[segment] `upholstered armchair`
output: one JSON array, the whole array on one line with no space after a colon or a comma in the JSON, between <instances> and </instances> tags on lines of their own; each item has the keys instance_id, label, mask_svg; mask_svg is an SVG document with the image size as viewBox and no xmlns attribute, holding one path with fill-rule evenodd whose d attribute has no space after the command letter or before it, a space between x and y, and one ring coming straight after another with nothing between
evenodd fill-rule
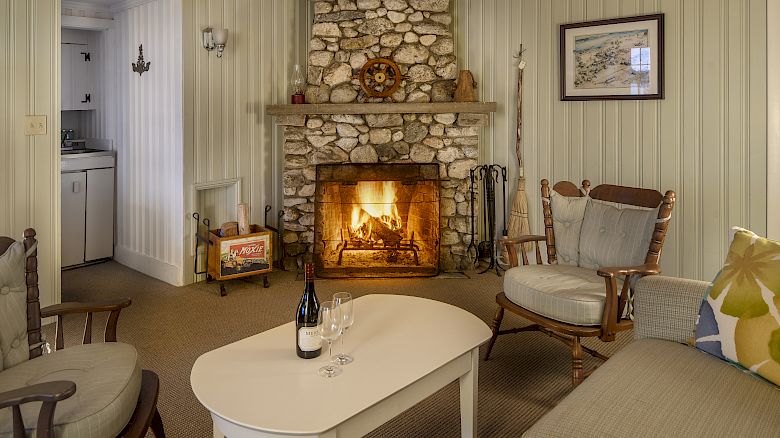
<instances>
[{"instance_id":1,"label":"upholstered armchair","mask_svg":"<svg viewBox=\"0 0 780 438\"><path fill-rule=\"evenodd\" d=\"M140 368L137 350L129 345L116 342L117 321L121 310L131 304L129 299L98 303L63 303L41 309L39 303L35 230L29 229L24 232L24 242L18 242L6 237L0 237L0 438L35 436L39 438L52 437L144 437L149 427L157 438L164 438L163 425L156 406L159 386L157 374ZM87 314L83 344L64 349L62 316L77 313ZM57 317L55 351L48 354L43 353L44 344L41 334L41 318ZM97 312L109 312L104 343L91 343L92 315Z\"/></svg>"},{"instance_id":2,"label":"upholstered armchair","mask_svg":"<svg viewBox=\"0 0 780 438\"><path fill-rule=\"evenodd\" d=\"M633 285L640 277L660 273L658 262L675 200L675 192L669 191L664 195L654 190L602 184L592 189L588 180L583 181L581 189L569 181L556 183L552 189L546 179L540 182L546 235L504 239L511 265L504 278L504 291L495 297L499 307L492 327L493 335L488 344L485 360L489 358L498 335L528 331L541 331L565 343L571 348L572 360L571 370L573 386L578 385L590 373L583 370L583 351L604 360L609 357L582 345L581 337L597 337L605 342L614 341L617 333L633 327L630 304ZM504 330L499 330L506 309L531 321L529 326ZM531 264L526 250L533 246L536 264ZM546 243L547 263L543 263L540 242ZM518 254L523 263L519 267Z\"/></svg>"}]
</instances>

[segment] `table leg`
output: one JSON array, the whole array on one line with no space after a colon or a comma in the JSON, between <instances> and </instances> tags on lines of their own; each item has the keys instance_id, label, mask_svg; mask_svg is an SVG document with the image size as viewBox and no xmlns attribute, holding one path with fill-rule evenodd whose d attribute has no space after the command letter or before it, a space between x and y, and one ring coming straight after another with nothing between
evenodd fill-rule
<instances>
[{"instance_id":1,"label":"table leg","mask_svg":"<svg viewBox=\"0 0 780 438\"><path fill-rule=\"evenodd\" d=\"M216 423L217 422L213 422L213 437L216 438L225 438L224 435L219 429Z\"/></svg>"},{"instance_id":2,"label":"table leg","mask_svg":"<svg viewBox=\"0 0 780 438\"><path fill-rule=\"evenodd\" d=\"M472 366L470 371L460 377L459 381L460 387L461 436L464 438L472 438L476 436L477 415L478 379L479 347L471 350L471 358Z\"/></svg>"}]
</instances>

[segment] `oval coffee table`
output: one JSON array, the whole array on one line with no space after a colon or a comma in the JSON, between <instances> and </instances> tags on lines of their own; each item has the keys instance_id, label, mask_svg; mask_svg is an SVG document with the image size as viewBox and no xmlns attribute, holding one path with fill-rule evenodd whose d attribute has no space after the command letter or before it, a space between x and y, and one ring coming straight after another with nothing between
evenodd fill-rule
<instances>
[{"instance_id":1,"label":"oval coffee table","mask_svg":"<svg viewBox=\"0 0 780 438\"><path fill-rule=\"evenodd\" d=\"M416 297L392 295L367 295L354 300L356 320L346 337L345 350L355 358L353 363L343 366L343 373L333 379L317 376L317 369L326 363L325 353L317 359L303 360L295 355L295 323L289 323L203 354L196 360L191 373L191 385L198 400L210 411L214 425L214 436L235 438L250 437L352 437L365 435L456 379L460 384L461 436L474 437L476 432L478 349L492 334L484 322L469 312L445 303Z\"/></svg>"}]
</instances>

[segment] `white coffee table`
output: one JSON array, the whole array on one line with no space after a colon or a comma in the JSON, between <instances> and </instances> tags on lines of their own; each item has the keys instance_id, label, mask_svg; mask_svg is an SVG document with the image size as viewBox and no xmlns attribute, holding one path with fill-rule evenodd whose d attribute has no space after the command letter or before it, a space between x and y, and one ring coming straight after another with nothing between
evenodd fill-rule
<instances>
[{"instance_id":1,"label":"white coffee table","mask_svg":"<svg viewBox=\"0 0 780 438\"><path fill-rule=\"evenodd\" d=\"M203 354L196 360L191 373L191 385L197 398L211 412L215 437L241 438L246 437L354 437L366 434L456 379L460 380L461 436L472 437L476 434L478 348L492 336L489 327L473 314L445 303L415 297L392 295L368 295L354 300L356 320L346 337L346 351L355 358L354 362L343 367L344 373L334 378L321 378L315 371L326 362L326 351L319 358L307 360L298 358L295 353L295 326L292 322Z\"/></svg>"}]
</instances>

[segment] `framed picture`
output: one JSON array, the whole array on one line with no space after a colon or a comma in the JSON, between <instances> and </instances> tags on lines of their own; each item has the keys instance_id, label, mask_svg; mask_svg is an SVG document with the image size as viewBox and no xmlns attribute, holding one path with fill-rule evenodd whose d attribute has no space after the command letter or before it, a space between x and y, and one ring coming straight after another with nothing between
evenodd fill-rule
<instances>
[{"instance_id":1,"label":"framed picture","mask_svg":"<svg viewBox=\"0 0 780 438\"><path fill-rule=\"evenodd\" d=\"M663 99L663 32L664 14L657 14L560 25L560 86L561 100L610 100Z\"/></svg>"}]
</instances>

